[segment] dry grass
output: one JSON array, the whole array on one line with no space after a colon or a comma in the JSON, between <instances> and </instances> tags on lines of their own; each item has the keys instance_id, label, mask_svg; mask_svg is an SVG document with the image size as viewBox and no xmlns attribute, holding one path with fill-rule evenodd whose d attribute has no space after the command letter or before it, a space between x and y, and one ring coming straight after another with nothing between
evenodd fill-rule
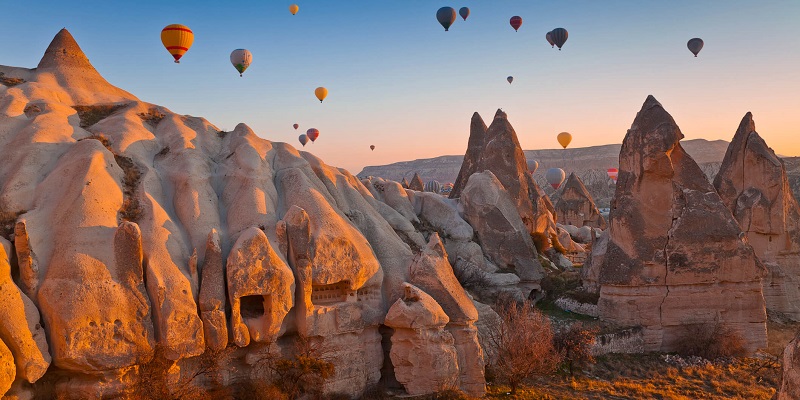
<instances>
[{"instance_id":1,"label":"dry grass","mask_svg":"<svg viewBox=\"0 0 800 400\"><path fill-rule=\"evenodd\" d=\"M157 126L166 115L160 111L156 108L151 108L145 113L140 113L136 114L142 119L142 121L148 124L152 127Z\"/></svg>"},{"instance_id":2,"label":"dry grass","mask_svg":"<svg viewBox=\"0 0 800 400\"><path fill-rule=\"evenodd\" d=\"M2 84L8 87L12 87L21 84L25 82L25 80L20 78L5 77L4 73L0 72L0 84Z\"/></svg>"},{"instance_id":3,"label":"dry grass","mask_svg":"<svg viewBox=\"0 0 800 400\"><path fill-rule=\"evenodd\" d=\"M123 169L124 173L122 182L123 186L124 201L119 213L120 219L126 221L137 222L140 220L143 210L136 194L136 190L141 180L141 173L139 169L135 164L131 158L117 155L115 153L115 159L118 165Z\"/></svg>"},{"instance_id":4,"label":"dry grass","mask_svg":"<svg viewBox=\"0 0 800 400\"><path fill-rule=\"evenodd\" d=\"M108 117L126 105L115 105L77 106L72 107L77 111L80 121L80 128L87 128Z\"/></svg>"},{"instance_id":5,"label":"dry grass","mask_svg":"<svg viewBox=\"0 0 800 400\"><path fill-rule=\"evenodd\" d=\"M570 378L561 377L529 381L527 386L519 389L516 396L507 395L510 389L504 386L490 386L487 398L502 399L673 399L677 400L700 399L770 399L776 392L777 383L772 377L778 371L762 369L755 371L761 360L747 359L738 360L730 364L680 368L671 366L660 359L658 355L611 355L600 358L595 366L589 369L586 376Z\"/></svg>"}]
</instances>

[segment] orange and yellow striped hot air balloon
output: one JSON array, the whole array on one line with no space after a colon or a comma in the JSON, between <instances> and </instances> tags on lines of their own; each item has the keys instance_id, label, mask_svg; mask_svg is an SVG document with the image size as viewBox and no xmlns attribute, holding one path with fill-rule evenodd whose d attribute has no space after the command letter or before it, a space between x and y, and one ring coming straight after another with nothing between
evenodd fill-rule
<instances>
[{"instance_id":1,"label":"orange and yellow striped hot air balloon","mask_svg":"<svg viewBox=\"0 0 800 400\"><path fill-rule=\"evenodd\" d=\"M162 29L161 36L162 43L165 47L175 59L175 63L179 63L180 58L188 51L192 44L194 38L192 30L187 27L188 26L177 24L171 24Z\"/></svg>"}]
</instances>

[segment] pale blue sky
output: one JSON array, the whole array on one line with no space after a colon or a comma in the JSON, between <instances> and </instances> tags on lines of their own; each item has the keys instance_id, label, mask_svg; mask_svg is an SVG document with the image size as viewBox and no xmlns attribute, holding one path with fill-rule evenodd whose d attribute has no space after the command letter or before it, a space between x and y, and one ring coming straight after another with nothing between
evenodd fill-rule
<instances>
[{"instance_id":1,"label":"pale blue sky","mask_svg":"<svg viewBox=\"0 0 800 400\"><path fill-rule=\"evenodd\" d=\"M97 69L111 82L150 102L163 105L178 113L203 116L222 129L232 129L238 122L246 122L263 138L297 144L297 135L314 126L322 132L318 141L305 147L333 165L342 166L357 174L363 166L463 152L466 147L470 116L478 110L488 122L498 107L506 110L525 149L558 147L554 136L561 131L573 132L573 147L620 142L647 94L654 94L674 116L687 138L730 139L745 112L753 111L759 131L778 153L800 156L800 1L707 0L703 1L568 1L492 0L452 3L415 0L397 1L297 1L301 11L293 17L287 9L291 2L275 1L182 1L47 1L25 3L0 0L1 9L14 12L0 24L0 64L34 68L51 38L64 26L73 34ZM159 40L160 29L170 23L183 23L195 31L195 43L180 64L175 64ZM472 13L466 22L459 18L447 33L434 19L437 8L470 6ZM227 58L235 48L248 48L253 54L253 64L241 79ZM551 49L544 39L545 32L557 27L567 28L570 36L562 51ZM697 59L685 47L691 37L703 37L705 46ZM331 92L323 105L314 98L313 89L325 85ZM517 33L507 23L512 15L522 15L524 23ZM516 78L511 86L504 80L509 74Z\"/></svg>"}]
</instances>

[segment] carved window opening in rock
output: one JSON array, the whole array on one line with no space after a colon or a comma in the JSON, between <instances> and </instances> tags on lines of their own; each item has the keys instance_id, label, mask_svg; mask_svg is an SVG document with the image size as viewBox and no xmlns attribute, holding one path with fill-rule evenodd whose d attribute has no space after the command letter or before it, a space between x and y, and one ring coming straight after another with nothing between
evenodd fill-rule
<instances>
[{"instance_id":1,"label":"carved window opening in rock","mask_svg":"<svg viewBox=\"0 0 800 400\"><path fill-rule=\"evenodd\" d=\"M246 319L256 319L260 318L266 314L266 305L269 299L269 296L257 295L250 295L248 296L244 296L240 298L240 309L242 317Z\"/></svg>"},{"instance_id":2,"label":"carved window opening in rock","mask_svg":"<svg viewBox=\"0 0 800 400\"><path fill-rule=\"evenodd\" d=\"M324 285L312 285L312 291L311 298L312 304L319 305L325 305L343 302L353 302L357 301L356 291L350 290L350 282L346 280L332 284Z\"/></svg>"},{"instance_id":3,"label":"carved window opening in rock","mask_svg":"<svg viewBox=\"0 0 800 400\"><path fill-rule=\"evenodd\" d=\"M377 291L371 288L360 288L362 289L358 289L356 293L356 297L358 302L372 300L376 298L377 296Z\"/></svg>"}]
</instances>

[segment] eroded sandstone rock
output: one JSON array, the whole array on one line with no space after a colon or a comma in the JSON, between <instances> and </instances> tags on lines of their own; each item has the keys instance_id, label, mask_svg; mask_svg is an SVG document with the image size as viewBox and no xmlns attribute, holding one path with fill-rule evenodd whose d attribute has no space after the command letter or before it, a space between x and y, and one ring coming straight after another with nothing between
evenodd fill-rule
<instances>
[{"instance_id":1,"label":"eroded sandstone rock","mask_svg":"<svg viewBox=\"0 0 800 400\"><path fill-rule=\"evenodd\" d=\"M687 334L686 325L701 324L707 325L720 324L736 331L743 339L748 349L752 351L766 346L766 313L760 281L765 271L752 248L746 241L736 221L696 163L681 147L680 140L683 136L673 119L651 95L645 102L624 139L620 156L620 171L614 199L612 203L608 243L599 273L600 289L599 311L602 319L625 326L641 325L644 329L645 351L674 351Z\"/></svg>"},{"instance_id":2,"label":"eroded sandstone rock","mask_svg":"<svg viewBox=\"0 0 800 400\"><path fill-rule=\"evenodd\" d=\"M391 338L392 345L390 355L394 368L395 376L409 395L416 396L435 393L450 388L458 381L459 371L458 359L452 335L444 329L449 320L444 311L432 297L410 284L404 284L405 296L396 301L389 310L384 323L395 330Z\"/></svg>"},{"instance_id":3,"label":"eroded sandstone rock","mask_svg":"<svg viewBox=\"0 0 800 400\"><path fill-rule=\"evenodd\" d=\"M219 234L215 229L209 233L206 245L199 298L200 315L203 322L205 343L208 348L214 350L223 350L227 345L228 339L227 316L225 310L226 306L224 262L219 240Z\"/></svg>"},{"instance_id":4,"label":"eroded sandstone rock","mask_svg":"<svg viewBox=\"0 0 800 400\"><path fill-rule=\"evenodd\" d=\"M764 295L768 309L780 312L796 320L800 320L800 208L790 189L785 164L756 132L751 113L747 113L741 122L728 149L719 171L714 180L714 185L722 200L735 217L756 253L769 272L763 282Z\"/></svg>"}]
</instances>

